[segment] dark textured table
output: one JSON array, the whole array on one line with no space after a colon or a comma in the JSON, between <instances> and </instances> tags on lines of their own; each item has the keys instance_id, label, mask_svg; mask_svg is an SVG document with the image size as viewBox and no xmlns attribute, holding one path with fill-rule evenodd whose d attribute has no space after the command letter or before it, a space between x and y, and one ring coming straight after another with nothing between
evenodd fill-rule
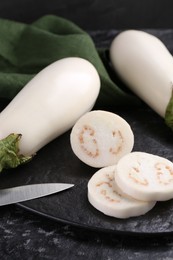
<instances>
[{"instance_id":1,"label":"dark textured table","mask_svg":"<svg viewBox=\"0 0 173 260\"><path fill-rule=\"evenodd\" d=\"M168 28L172 26L172 0L147 0L143 1L135 0L125 0L121 1L115 0L75 0L43 0L24 0L26 1L18 0L0 0L0 17L25 22L31 22L46 14L53 14L61 16L74 22L85 30L109 29L114 28L118 29L121 28Z\"/></svg>"},{"instance_id":2,"label":"dark textured table","mask_svg":"<svg viewBox=\"0 0 173 260\"><path fill-rule=\"evenodd\" d=\"M24 260L35 259L68 259L72 260L81 259L102 259L106 260L119 259L119 260L123 259L154 259L161 260L159 259L169 260L173 259L173 238L172 234L167 234L159 236L146 237L138 236L131 236L96 232L60 223L46 218L28 211L22 208L18 205L13 205L9 206L0 207L0 259L4 260L7 259L11 260L20 259ZM108 47L111 41L118 32L119 31L112 30L110 31L91 31L89 32L93 38L97 47ZM173 30L170 29L166 30L147 30L156 35L163 40L168 48L173 54Z\"/></svg>"},{"instance_id":3,"label":"dark textured table","mask_svg":"<svg viewBox=\"0 0 173 260\"><path fill-rule=\"evenodd\" d=\"M120 259L118 260L131 259L133 260L138 259L142 260L146 259L169 260L173 259L173 238L170 236L162 236L158 238L154 237L153 238L143 237L126 237L115 235L99 233L84 230L52 221L33 214L13 205L14 206L6 206L1 208L0 221L0 232L1 236L0 243L0 259L7 259L11 260L20 259L24 260L35 259L49 259L53 260L58 259L69 259L73 260L80 259L99 259L109 260Z\"/></svg>"}]
</instances>

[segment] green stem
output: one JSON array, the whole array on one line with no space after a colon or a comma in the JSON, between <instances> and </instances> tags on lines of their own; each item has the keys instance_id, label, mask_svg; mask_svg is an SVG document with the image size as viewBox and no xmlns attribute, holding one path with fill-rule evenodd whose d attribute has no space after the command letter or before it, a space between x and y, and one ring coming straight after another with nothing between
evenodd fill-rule
<instances>
[{"instance_id":1,"label":"green stem","mask_svg":"<svg viewBox=\"0 0 173 260\"><path fill-rule=\"evenodd\" d=\"M170 100L166 109L165 118L165 122L167 125L167 126L171 128L172 131L173 129L173 91L172 89L172 94Z\"/></svg>"},{"instance_id":2,"label":"green stem","mask_svg":"<svg viewBox=\"0 0 173 260\"><path fill-rule=\"evenodd\" d=\"M19 153L19 142L22 136L21 134L14 134L12 133L5 138L1 140L0 141L0 172L4 169L10 168L14 168L18 166L31 160L32 158L32 156L25 156Z\"/></svg>"}]
</instances>

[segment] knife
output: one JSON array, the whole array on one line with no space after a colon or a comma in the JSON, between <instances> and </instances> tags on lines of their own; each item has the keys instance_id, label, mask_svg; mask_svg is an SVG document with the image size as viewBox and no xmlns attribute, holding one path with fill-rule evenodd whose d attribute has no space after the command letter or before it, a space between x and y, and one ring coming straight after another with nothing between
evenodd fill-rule
<instances>
[{"instance_id":1,"label":"knife","mask_svg":"<svg viewBox=\"0 0 173 260\"><path fill-rule=\"evenodd\" d=\"M28 185L20 186L4 189L0 189L0 206L2 206L16 203L34 199L42 197L59 192L70 188L74 186L73 184L61 183L44 183L40 184L32 184Z\"/></svg>"}]
</instances>

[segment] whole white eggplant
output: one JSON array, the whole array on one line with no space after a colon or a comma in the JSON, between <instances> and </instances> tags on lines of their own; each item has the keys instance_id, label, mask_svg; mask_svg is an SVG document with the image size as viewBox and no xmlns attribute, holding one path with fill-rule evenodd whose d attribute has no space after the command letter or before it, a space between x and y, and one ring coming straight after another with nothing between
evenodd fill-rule
<instances>
[{"instance_id":1,"label":"whole white eggplant","mask_svg":"<svg viewBox=\"0 0 173 260\"><path fill-rule=\"evenodd\" d=\"M150 34L143 31L133 30L129 30L122 32L116 37L114 39L110 47L110 57L112 64L114 68L117 73L130 89L136 94L154 110L161 116L166 118L167 123L171 126L171 122L173 117L171 110L172 110L172 106L171 101L173 85L173 58L172 56L164 44L156 37Z\"/></svg>"},{"instance_id":2,"label":"whole white eggplant","mask_svg":"<svg viewBox=\"0 0 173 260\"><path fill-rule=\"evenodd\" d=\"M80 116L91 110L94 105L100 90L100 78L94 66L88 61L81 58L74 57L70 57L55 62L44 69L35 76L17 95L0 114L0 171L4 168L15 167L28 160L40 149L48 143L71 128Z\"/></svg>"}]
</instances>

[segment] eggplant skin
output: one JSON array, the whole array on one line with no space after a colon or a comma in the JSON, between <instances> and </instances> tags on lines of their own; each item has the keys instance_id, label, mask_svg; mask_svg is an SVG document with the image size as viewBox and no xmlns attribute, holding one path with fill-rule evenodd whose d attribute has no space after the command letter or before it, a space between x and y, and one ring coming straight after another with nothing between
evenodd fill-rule
<instances>
[{"instance_id":1,"label":"eggplant skin","mask_svg":"<svg viewBox=\"0 0 173 260\"><path fill-rule=\"evenodd\" d=\"M0 123L1 127L0 132L0 140L7 138L6 143L10 140L7 137L14 133L16 135L20 137L16 151L9 152L8 157L4 155L3 144L1 147L0 153L2 157L8 159L12 164L14 155L18 158L18 154L31 158L33 154L35 154L44 146L62 134L70 129L81 116L92 109L100 91L100 78L96 69L90 62L84 59L75 57L70 57L59 60L51 64L36 75L15 97L0 114ZM9 151L14 147L14 143L11 142L11 147L8 146ZM4 160L4 166L6 163Z\"/></svg>"},{"instance_id":2,"label":"eggplant skin","mask_svg":"<svg viewBox=\"0 0 173 260\"><path fill-rule=\"evenodd\" d=\"M128 30L120 33L112 42L110 48L110 56L111 62L113 67L116 72L128 87L157 113L164 118L165 116L166 110L172 94L173 78L173 58L172 56L164 44L156 37L146 32L138 30Z\"/></svg>"}]
</instances>

